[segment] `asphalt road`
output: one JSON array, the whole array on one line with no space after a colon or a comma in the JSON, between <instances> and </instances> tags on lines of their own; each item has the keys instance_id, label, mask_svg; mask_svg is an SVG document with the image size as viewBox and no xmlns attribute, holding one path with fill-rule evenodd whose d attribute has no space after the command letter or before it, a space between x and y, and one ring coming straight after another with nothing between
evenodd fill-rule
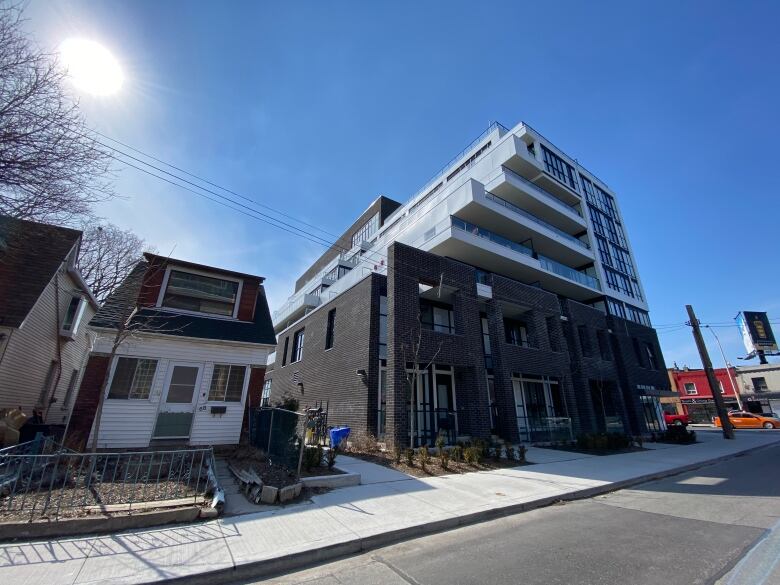
<instances>
[{"instance_id":1,"label":"asphalt road","mask_svg":"<svg viewBox=\"0 0 780 585\"><path fill-rule=\"evenodd\" d=\"M774 530L780 517L780 447L773 447L692 472L591 499L558 505L410 541L289 574L251 582L284 584L321 583L326 585L353 584L445 585L624 584L628 585L721 583L731 585L780 583L780 528Z\"/></svg>"}]
</instances>

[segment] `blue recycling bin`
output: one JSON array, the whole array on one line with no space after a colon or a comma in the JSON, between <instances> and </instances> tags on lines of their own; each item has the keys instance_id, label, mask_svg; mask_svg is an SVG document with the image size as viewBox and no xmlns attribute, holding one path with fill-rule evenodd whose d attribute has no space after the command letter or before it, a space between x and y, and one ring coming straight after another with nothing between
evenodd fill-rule
<instances>
[{"instance_id":1,"label":"blue recycling bin","mask_svg":"<svg viewBox=\"0 0 780 585\"><path fill-rule=\"evenodd\" d=\"M350 427L343 426L341 427L337 427L330 429L329 433L330 439L330 444L332 448L336 448L340 445L342 441L347 439L350 433Z\"/></svg>"}]
</instances>

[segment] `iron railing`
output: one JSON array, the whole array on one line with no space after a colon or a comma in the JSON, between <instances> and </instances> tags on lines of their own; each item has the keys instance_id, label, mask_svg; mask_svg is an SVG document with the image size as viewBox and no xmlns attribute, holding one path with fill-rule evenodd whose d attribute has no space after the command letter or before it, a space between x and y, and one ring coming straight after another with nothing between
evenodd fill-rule
<instances>
[{"instance_id":1,"label":"iron railing","mask_svg":"<svg viewBox=\"0 0 780 585\"><path fill-rule=\"evenodd\" d=\"M518 417L518 427L520 430L521 439L533 443L544 443L562 441L567 441L573 439L571 418L566 417Z\"/></svg>"},{"instance_id":2,"label":"iron railing","mask_svg":"<svg viewBox=\"0 0 780 585\"><path fill-rule=\"evenodd\" d=\"M214 467L214 457L212 448L179 450L86 453L77 453L46 442L55 452L24 452L18 448L16 452L0 451L0 519L13 520L59 519L92 513L128 511L139 508L141 503L169 500L192 499L194 504L219 490Z\"/></svg>"}]
</instances>

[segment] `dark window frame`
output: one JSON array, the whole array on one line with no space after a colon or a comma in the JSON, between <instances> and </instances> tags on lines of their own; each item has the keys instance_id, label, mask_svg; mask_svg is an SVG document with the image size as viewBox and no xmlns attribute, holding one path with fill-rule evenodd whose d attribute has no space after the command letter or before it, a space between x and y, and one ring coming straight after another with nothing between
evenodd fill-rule
<instances>
[{"instance_id":1,"label":"dark window frame","mask_svg":"<svg viewBox=\"0 0 780 585\"><path fill-rule=\"evenodd\" d=\"M296 363L302 361L305 338L305 327L297 330L293 336L293 343L290 358L290 364Z\"/></svg>"},{"instance_id":2,"label":"dark window frame","mask_svg":"<svg viewBox=\"0 0 780 585\"><path fill-rule=\"evenodd\" d=\"M336 308L333 308L328 311L327 318L326 326L325 347L326 350L330 349L334 346L335 324L336 312Z\"/></svg>"}]
</instances>

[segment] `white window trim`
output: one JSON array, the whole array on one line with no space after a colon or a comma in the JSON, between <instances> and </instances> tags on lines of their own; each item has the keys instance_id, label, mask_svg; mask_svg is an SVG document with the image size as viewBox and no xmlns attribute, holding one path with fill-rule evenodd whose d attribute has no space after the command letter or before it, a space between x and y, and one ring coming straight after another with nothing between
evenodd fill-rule
<instances>
[{"instance_id":1,"label":"white window trim","mask_svg":"<svg viewBox=\"0 0 780 585\"><path fill-rule=\"evenodd\" d=\"M120 403L127 403L131 401L140 402L149 402L153 400L154 393L154 389L160 374L160 366L161 358L153 357L130 355L116 355L113 360L109 379L105 391L105 401L114 401ZM144 399L136 398L110 398L109 396L114 377L116 367L120 358L155 361L157 365L151 383L148 397ZM164 387L163 392L166 391Z\"/></svg>"},{"instance_id":2,"label":"white window trim","mask_svg":"<svg viewBox=\"0 0 780 585\"><path fill-rule=\"evenodd\" d=\"M169 264L166 268L165 274L155 306L158 310L180 314L185 314L203 316L210 318L228 320L238 320L238 315L243 287L243 279L235 277L226 276L212 272L183 267L175 265L171 266ZM219 315L211 313L166 307L162 304L167 288L171 270L217 279L229 281L238 283L233 312L231 316Z\"/></svg>"},{"instance_id":3,"label":"white window trim","mask_svg":"<svg viewBox=\"0 0 780 585\"><path fill-rule=\"evenodd\" d=\"M73 294L68 304L68 308L73 298L78 298L79 304L70 329L63 328L65 318L67 317L67 308L60 324L60 336L75 340L87 303L86 299L82 295Z\"/></svg>"},{"instance_id":4,"label":"white window trim","mask_svg":"<svg viewBox=\"0 0 780 585\"><path fill-rule=\"evenodd\" d=\"M689 382L691 383L684 383L684 388L686 395L698 395L698 391L696 387L695 383ZM689 384L693 386L693 392L690 392L687 386Z\"/></svg>"}]
</instances>

